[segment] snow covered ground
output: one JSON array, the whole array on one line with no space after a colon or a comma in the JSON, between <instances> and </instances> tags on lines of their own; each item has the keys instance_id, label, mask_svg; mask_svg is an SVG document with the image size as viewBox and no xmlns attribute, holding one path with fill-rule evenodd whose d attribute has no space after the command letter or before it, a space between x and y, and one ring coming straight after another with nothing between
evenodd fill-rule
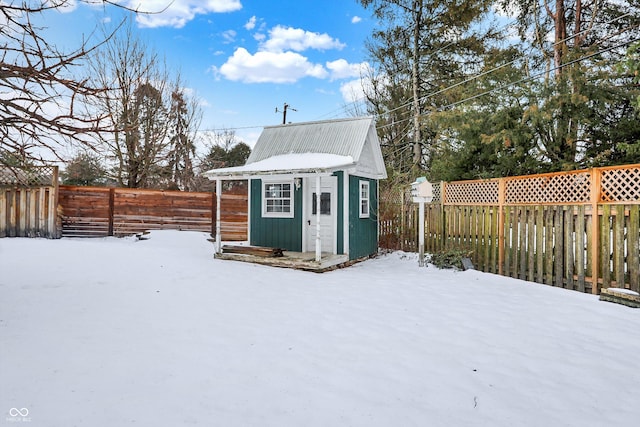
<instances>
[{"instance_id":1,"label":"snow covered ground","mask_svg":"<svg viewBox=\"0 0 640 427\"><path fill-rule=\"evenodd\" d=\"M372 426L640 426L640 310L598 301L597 297L473 271L461 272L418 267L415 254L393 253L337 271L319 274L212 259L213 246L202 232L152 232L150 239L0 239L0 425L61 426Z\"/></svg>"}]
</instances>

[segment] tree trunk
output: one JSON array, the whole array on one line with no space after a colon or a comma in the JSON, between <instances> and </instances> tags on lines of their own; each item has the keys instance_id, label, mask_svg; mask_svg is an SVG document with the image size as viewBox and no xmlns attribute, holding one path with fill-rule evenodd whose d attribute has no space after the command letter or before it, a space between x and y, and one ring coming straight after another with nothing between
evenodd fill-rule
<instances>
[{"instance_id":1,"label":"tree trunk","mask_svg":"<svg viewBox=\"0 0 640 427\"><path fill-rule=\"evenodd\" d=\"M413 45L412 54L412 76L413 96L414 122L413 145L413 162L414 166L419 166L421 162L422 158L420 119L421 114L420 97L419 72L420 24L422 20L422 1L418 0L414 0L412 10L414 17Z\"/></svg>"}]
</instances>

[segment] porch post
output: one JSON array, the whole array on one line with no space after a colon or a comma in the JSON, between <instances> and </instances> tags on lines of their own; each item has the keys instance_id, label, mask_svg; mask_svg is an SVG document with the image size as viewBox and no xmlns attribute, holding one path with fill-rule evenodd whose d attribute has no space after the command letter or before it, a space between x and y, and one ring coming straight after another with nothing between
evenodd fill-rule
<instances>
[{"instance_id":1,"label":"porch post","mask_svg":"<svg viewBox=\"0 0 640 427\"><path fill-rule=\"evenodd\" d=\"M321 259L321 221L320 223L321 214L320 210L321 204L321 177L318 173L316 176L316 230L315 253L315 260L319 262Z\"/></svg>"},{"instance_id":2,"label":"porch post","mask_svg":"<svg viewBox=\"0 0 640 427\"><path fill-rule=\"evenodd\" d=\"M350 173L346 169L343 174L344 179L343 186L343 237L343 253L348 256L350 252L350 237L349 233L350 215Z\"/></svg>"},{"instance_id":3,"label":"porch post","mask_svg":"<svg viewBox=\"0 0 640 427\"><path fill-rule=\"evenodd\" d=\"M222 185L222 181L220 177L216 181L216 253L220 254L222 252L221 233L221 201Z\"/></svg>"}]
</instances>

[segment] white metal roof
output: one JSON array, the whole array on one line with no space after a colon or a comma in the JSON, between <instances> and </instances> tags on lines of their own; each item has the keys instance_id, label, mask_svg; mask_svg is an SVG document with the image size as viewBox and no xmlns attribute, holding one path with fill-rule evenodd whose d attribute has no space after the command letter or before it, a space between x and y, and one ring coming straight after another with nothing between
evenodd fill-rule
<instances>
[{"instance_id":1,"label":"white metal roof","mask_svg":"<svg viewBox=\"0 0 640 427\"><path fill-rule=\"evenodd\" d=\"M335 120L298 123L266 127L263 131L244 166L233 168L214 169L205 173L209 178L267 173L308 173L355 165L355 171L378 179L387 178L373 117L360 117ZM333 156L333 163L327 166L328 156ZM283 162L283 156L297 155Z\"/></svg>"},{"instance_id":2,"label":"white metal roof","mask_svg":"<svg viewBox=\"0 0 640 427\"><path fill-rule=\"evenodd\" d=\"M339 169L354 166L354 160L349 156L342 156L330 154L316 153L305 153L299 154L286 154L273 156L259 161L242 166L216 169L205 173L208 177L225 176L246 176L258 174L275 174L294 173L301 174L306 173L329 172Z\"/></svg>"}]
</instances>

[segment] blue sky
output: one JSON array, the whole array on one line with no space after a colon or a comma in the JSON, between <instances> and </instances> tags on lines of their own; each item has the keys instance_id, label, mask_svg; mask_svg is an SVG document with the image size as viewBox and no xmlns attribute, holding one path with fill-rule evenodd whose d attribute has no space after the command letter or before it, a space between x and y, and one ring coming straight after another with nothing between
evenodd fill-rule
<instances>
[{"instance_id":1,"label":"blue sky","mask_svg":"<svg viewBox=\"0 0 640 427\"><path fill-rule=\"evenodd\" d=\"M368 12L354 0L293 1L231 0L122 0L124 5L142 10L157 11L170 6L161 13L136 16L135 32L165 58L172 69L179 69L187 87L193 90L202 101L203 113L202 129L235 129L241 139L252 145L264 126L281 123L283 114L275 112L276 106L280 111L286 101L295 111L288 111L287 121L297 122L346 117L350 114L345 109L361 89L360 76L366 65L365 41L370 35L375 23ZM52 41L63 48L77 47L82 37L89 37L102 22L118 23L125 12L112 6L91 6L73 1L65 11L47 13L44 21Z\"/></svg>"}]
</instances>

